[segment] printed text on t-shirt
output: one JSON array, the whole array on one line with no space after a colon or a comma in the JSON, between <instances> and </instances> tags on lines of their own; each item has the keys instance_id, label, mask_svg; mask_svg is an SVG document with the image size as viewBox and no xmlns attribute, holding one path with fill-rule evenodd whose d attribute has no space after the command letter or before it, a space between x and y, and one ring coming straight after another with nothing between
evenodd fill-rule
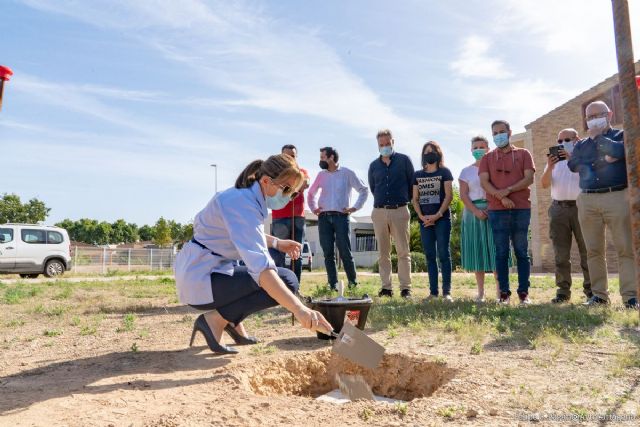
<instances>
[{"instance_id":1,"label":"printed text on t-shirt","mask_svg":"<svg viewBox=\"0 0 640 427\"><path fill-rule=\"evenodd\" d=\"M440 198L441 184L441 180L442 176L434 176L432 177L425 177L417 178L419 194L419 202L421 205L434 204L440 204L441 202Z\"/></svg>"}]
</instances>

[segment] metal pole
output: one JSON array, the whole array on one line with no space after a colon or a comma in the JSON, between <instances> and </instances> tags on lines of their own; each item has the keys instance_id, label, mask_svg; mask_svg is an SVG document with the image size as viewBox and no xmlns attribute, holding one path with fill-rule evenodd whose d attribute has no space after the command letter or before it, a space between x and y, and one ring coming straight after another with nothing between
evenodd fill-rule
<instances>
[{"instance_id":1,"label":"metal pole","mask_svg":"<svg viewBox=\"0 0 640 427\"><path fill-rule=\"evenodd\" d=\"M214 189L216 195L218 191L218 183L217 164L211 164L210 166L214 168Z\"/></svg>"},{"instance_id":2,"label":"metal pole","mask_svg":"<svg viewBox=\"0 0 640 427\"><path fill-rule=\"evenodd\" d=\"M128 251L128 270L130 273L131 269L131 248L129 248Z\"/></svg>"},{"instance_id":3,"label":"metal pole","mask_svg":"<svg viewBox=\"0 0 640 427\"><path fill-rule=\"evenodd\" d=\"M78 254L78 249L77 245L75 245L74 250L74 264L73 271L76 272L77 272Z\"/></svg>"},{"instance_id":4,"label":"metal pole","mask_svg":"<svg viewBox=\"0 0 640 427\"><path fill-rule=\"evenodd\" d=\"M106 274L106 248L103 248L103 252L102 261L103 259L102 266L102 274Z\"/></svg>"},{"instance_id":5,"label":"metal pole","mask_svg":"<svg viewBox=\"0 0 640 427\"><path fill-rule=\"evenodd\" d=\"M150 269L152 272L153 268L153 250L151 247L150 252Z\"/></svg>"},{"instance_id":6,"label":"metal pole","mask_svg":"<svg viewBox=\"0 0 640 427\"><path fill-rule=\"evenodd\" d=\"M640 174L638 170L640 166L640 106L638 96L638 90L635 79L635 65L633 59L633 52L628 4L627 0L612 0L615 40L619 74L618 75L623 108L624 140L628 182L632 237L636 268L637 297L640 297Z\"/></svg>"}]
</instances>

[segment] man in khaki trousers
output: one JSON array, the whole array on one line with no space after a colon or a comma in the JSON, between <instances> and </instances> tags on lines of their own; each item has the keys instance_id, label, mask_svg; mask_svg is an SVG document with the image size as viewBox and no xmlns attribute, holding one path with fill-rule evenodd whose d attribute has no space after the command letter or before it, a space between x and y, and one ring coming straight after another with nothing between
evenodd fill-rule
<instances>
[{"instance_id":1,"label":"man in khaki trousers","mask_svg":"<svg viewBox=\"0 0 640 427\"><path fill-rule=\"evenodd\" d=\"M391 243L392 237L395 244L398 260L398 276L400 284L401 297L408 299L411 295L411 263L409 241L409 231L410 215L408 207L412 192L413 166L409 157L394 151L394 142L391 131L386 128L378 132L376 137L380 155L370 165L368 173L368 183L374 198L374 208L371 216L378 246L379 256L378 263L382 287L378 296L393 296L392 284Z\"/></svg>"},{"instance_id":2,"label":"man in khaki trousers","mask_svg":"<svg viewBox=\"0 0 640 427\"><path fill-rule=\"evenodd\" d=\"M589 137L577 143L568 162L569 170L579 173L581 193L577 199L578 215L587 251L589 270L593 295L586 304L591 306L609 303L608 281L607 274L605 228L610 232L618 257L620 292L625 308L637 308L637 299L635 277L635 263L632 249L630 211L625 155L622 130L612 128L610 124L612 113L607 105L601 101L595 101L588 105L585 112Z\"/></svg>"}]
</instances>

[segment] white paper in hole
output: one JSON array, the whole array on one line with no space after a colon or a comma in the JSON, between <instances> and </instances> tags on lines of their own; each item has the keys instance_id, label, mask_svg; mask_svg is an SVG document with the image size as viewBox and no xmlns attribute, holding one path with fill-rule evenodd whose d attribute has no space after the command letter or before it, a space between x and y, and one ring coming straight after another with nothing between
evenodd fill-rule
<instances>
[{"instance_id":1,"label":"white paper in hole","mask_svg":"<svg viewBox=\"0 0 640 427\"><path fill-rule=\"evenodd\" d=\"M346 396L338 389L336 389L327 393L316 398L315 400L329 403L341 405L352 401ZM393 399L380 396L374 395L374 400L377 402L381 402L393 404L398 403L406 403L402 400Z\"/></svg>"}]
</instances>

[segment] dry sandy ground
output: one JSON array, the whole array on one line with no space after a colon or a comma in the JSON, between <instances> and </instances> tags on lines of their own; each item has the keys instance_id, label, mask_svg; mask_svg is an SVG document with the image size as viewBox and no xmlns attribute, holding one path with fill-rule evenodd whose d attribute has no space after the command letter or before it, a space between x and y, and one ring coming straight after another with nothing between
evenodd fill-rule
<instances>
[{"instance_id":1,"label":"dry sandy ground","mask_svg":"<svg viewBox=\"0 0 640 427\"><path fill-rule=\"evenodd\" d=\"M331 357L330 345L289 322L290 316L279 311L265 320L254 324L252 330L265 344L241 347L236 356L213 356L200 335L196 341L197 347L187 348L195 312L183 306L171 305L138 312L134 330L117 332L125 313L104 314L96 334L65 333L54 337L44 336L46 318L39 316L18 328L4 328L0 362L0 424L8 426L130 426L256 426L260 425L327 426L529 425L526 417L537 413L543 416L574 417L580 415L640 413L640 369L635 368L620 376L611 375L618 353L631 350L626 343L538 348L488 341L479 355L470 353L468 343L458 342L452 336L429 330L415 331L404 330L397 334L368 330L374 338L388 348L383 364L374 372L361 371L342 360ZM315 401L312 397L334 388L332 372L363 372L376 393L411 401L405 406L359 401L340 406ZM562 424L621 425L620 421L564 421ZM554 420L542 420L541 425L560 425ZM623 425L639 425L637 418Z\"/></svg>"}]
</instances>

